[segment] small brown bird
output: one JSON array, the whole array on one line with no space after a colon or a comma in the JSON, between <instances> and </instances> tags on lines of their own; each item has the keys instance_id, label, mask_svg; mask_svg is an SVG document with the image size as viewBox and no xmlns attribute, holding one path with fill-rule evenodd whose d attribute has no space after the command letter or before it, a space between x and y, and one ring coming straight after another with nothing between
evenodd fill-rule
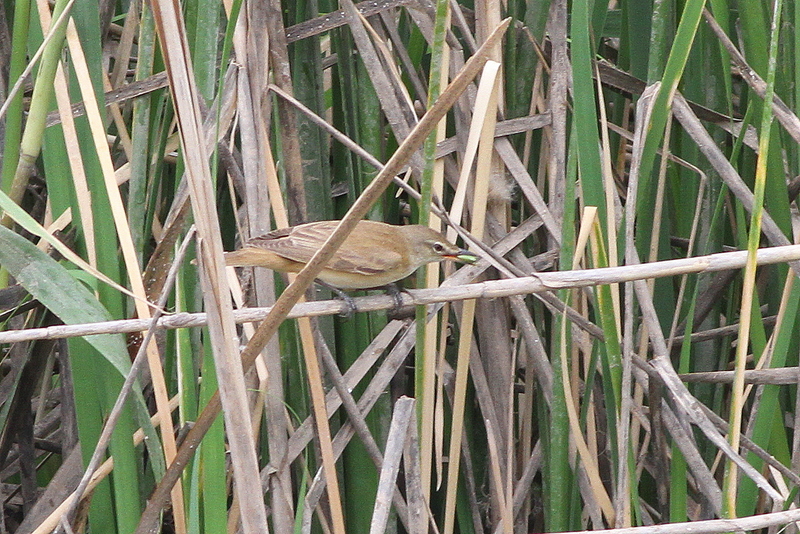
<instances>
[{"instance_id":1,"label":"small brown bird","mask_svg":"<svg viewBox=\"0 0 800 534\"><path fill-rule=\"evenodd\" d=\"M318 279L332 287L346 290L374 288L391 284L408 276L423 264L449 259L473 264L479 257L450 243L441 233L420 225L397 226L380 222L361 220L342 244L328 264L318 275ZM231 266L260 266L283 272L299 272L323 244L338 225L340 221L320 221L277 230L249 240L241 249L224 254L226 263Z\"/></svg>"}]
</instances>

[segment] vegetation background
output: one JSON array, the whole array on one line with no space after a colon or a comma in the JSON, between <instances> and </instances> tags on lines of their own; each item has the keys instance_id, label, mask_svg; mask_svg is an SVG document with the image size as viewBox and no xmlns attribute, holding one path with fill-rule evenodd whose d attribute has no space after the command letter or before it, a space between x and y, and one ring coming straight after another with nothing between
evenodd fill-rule
<instances>
[{"instance_id":1,"label":"vegetation background","mask_svg":"<svg viewBox=\"0 0 800 534\"><path fill-rule=\"evenodd\" d=\"M800 9L796 2L717 0L490 0L264 1L6 0L0 10L0 210L0 351L0 463L3 497L0 532L366 532L561 532L697 521L695 532L795 528L800 459L800 412L797 408L800 253L794 244L800 179ZM474 267L431 266L406 286L438 288L404 295L416 317L387 315L393 300L373 294L357 301L365 312L341 319L340 304L318 289L281 322L311 279L302 275L295 285L268 270L225 274L221 252L270 229L307 221L365 217L398 224L412 222L441 227L485 258ZM271 315L231 308L269 306L283 294Z\"/></svg>"}]
</instances>

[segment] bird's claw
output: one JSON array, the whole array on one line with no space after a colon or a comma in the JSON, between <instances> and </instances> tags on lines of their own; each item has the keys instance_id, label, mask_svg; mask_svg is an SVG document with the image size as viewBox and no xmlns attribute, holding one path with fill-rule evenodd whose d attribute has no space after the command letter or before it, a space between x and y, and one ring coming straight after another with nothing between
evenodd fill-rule
<instances>
[{"instance_id":1,"label":"bird's claw","mask_svg":"<svg viewBox=\"0 0 800 534\"><path fill-rule=\"evenodd\" d=\"M387 285L386 288L388 293L393 299L395 303L392 313L396 313L403 307L403 302L401 294L401 290L398 288L396 284L392 283Z\"/></svg>"},{"instance_id":2,"label":"bird's claw","mask_svg":"<svg viewBox=\"0 0 800 534\"><path fill-rule=\"evenodd\" d=\"M352 297L340 289L327 283L317 279L317 283L337 294L336 295L347 305L347 310L342 310L339 314L340 317L351 319L358 309Z\"/></svg>"},{"instance_id":3,"label":"bird's claw","mask_svg":"<svg viewBox=\"0 0 800 534\"><path fill-rule=\"evenodd\" d=\"M354 314L358 311L358 309L355 303L354 299L345 293L339 290L338 295L344 302L348 308L345 310L343 309L339 314L339 316L348 319L352 318Z\"/></svg>"},{"instance_id":4,"label":"bird's claw","mask_svg":"<svg viewBox=\"0 0 800 534\"><path fill-rule=\"evenodd\" d=\"M404 317L403 310L404 305L401 293L405 291L404 289L399 289L396 284L393 283L386 286L387 292L394 300L395 306L386 313L390 319L400 319Z\"/></svg>"}]
</instances>

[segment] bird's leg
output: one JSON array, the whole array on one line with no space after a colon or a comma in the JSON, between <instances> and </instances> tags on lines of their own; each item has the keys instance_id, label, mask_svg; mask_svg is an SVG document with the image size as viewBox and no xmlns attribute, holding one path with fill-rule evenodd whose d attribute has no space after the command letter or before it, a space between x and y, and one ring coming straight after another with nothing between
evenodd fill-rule
<instances>
[{"instance_id":1,"label":"bird's leg","mask_svg":"<svg viewBox=\"0 0 800 534\"><path fill-rule=\"evenodd\" d=\"M405 292L407 293L405 289L399 288L396 284L392 283L385 286L387 293L393 297L395 304L393 308L387 312L387 316L391 319L402 319L414 316L413 307L411 312L409 314L408 307L403 314L403 301L401 293Z\"/></svg>"},{"instance_id":2,"label":"bird's leg","mask_svg":"<svg viewBox=\"0 0 800 534\"><path fill-rule=\"evenodd\" d=\"M347 294L343 291L321 280L317 279L316 282L320 285L336 293L338 297L346 303L348 310L339 313L340 317L351 318L358 310L358 309L352 297Z\"/></svg>"},{"instance_id":3,"label":"bird's leg","mask_svg":"<svg viewBox=\"0 0 800 534\"><path fill-rule=\"evenodd\" d=\"M394 299L395 305L391 313L397 314L402 307L403 303L401 295L401 291L395 283L390 283L385 286L388 294Z\"/></svg>"}]
</instances>

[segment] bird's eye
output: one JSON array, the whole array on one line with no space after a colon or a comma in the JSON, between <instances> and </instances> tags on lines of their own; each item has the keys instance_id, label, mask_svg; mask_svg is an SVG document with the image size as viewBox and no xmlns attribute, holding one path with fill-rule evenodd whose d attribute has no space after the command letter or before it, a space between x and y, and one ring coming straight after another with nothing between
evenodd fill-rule
<instances>
[{"instance_id":1,"label":"bird's eye","mask_svg":"<svg viewBox=\"0 0 800 534\"><path fill-rule=\"evenodd\" d=\"M439 242L434 242L432 247L434 251L435 252L439 254L444 253L445 249L443 244Z\"/></svg>"}]
</instances>

